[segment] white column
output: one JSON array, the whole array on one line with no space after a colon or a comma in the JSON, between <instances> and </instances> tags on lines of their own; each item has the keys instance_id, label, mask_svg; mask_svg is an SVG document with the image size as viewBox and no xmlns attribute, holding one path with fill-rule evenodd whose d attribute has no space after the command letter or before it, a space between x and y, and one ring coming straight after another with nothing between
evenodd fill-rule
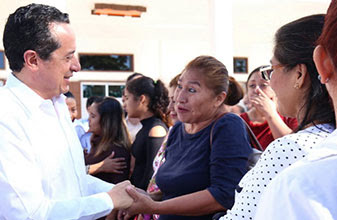
<instances>
[{"instance_id":1,"label":"white column","mask_svg":"<svg viewBox=\"0 0 337 220\"><path fill-rule=\"evenodd\" d=\"M233 20L232 11L232 0L210 0L211 9L210 16L213 21L213 37L213 42L214 42L213 46L214 56L219 60L225 64L230 75L234 74L233 73L233 25L232 18Z\"/></svg>"}]
</instances>

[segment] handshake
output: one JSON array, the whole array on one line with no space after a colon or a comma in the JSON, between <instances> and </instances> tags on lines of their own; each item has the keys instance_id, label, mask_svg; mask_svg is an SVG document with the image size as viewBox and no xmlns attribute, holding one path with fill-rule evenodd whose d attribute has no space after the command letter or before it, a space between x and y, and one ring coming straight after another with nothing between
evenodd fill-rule
<instances>
[{"instance_id":1,"label":"handshake","mask_svg":"<svg viewBox=\"0 0 337 220\"><path fill-rule=\"evenodd\" d=\"M137 214L142 213L152 213L154 209L156 202L152 200L150 196L144 191L135 187L128 181L123 181L112 188L108 193L113 202L114 206L113 210L106 219L113 220L117 219L120 220L124 220L128 219ZM117 213L118 210L118 215Z\"/></svg>"}]
</instances>

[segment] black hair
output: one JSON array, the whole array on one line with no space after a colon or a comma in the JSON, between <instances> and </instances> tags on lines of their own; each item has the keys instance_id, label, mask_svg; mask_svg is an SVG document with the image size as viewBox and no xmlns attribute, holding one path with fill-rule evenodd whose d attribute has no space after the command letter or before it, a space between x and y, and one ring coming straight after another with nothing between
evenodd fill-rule
<instances>
[{"instance_id":1,"label":"black hair","mask_svg":"<svg viewBox=\"0 0 337 220\"><path fill-rule=\"evenodd\" d=\"M75 99L74 95L69 91L63 94L68 98L72 98Z\"/></svg>"},{"instance_id":2,"label":"black hair","mask_svg":"<svg viewBox=\"0 0 337 220\"><path fill-rule=\"evenodd\" d=\"M101 103L99 102L103 101L104 97L98 96L92 96L88 98L86 103L86 107L88 110L88 107L92 105L94 103Z\"/></svg>"},{"instance_id":3,"label":"black hair","mask_svg":"<svg viewBox=\"0 0 337 220\"><path fill-rule=\"evenodd\" d=\"M250 72L248 76L245 84L246 88L247 90L248 88L248 83L250 79L254 74L255 73L260 71L260 69L266 67L266 65L261 65L263 66L260 66L256 68L252 71Z\"/></svg>"},{"instance_id":4,"label":"black hair","mask_svg":"<svg viewBox=\"0 0 337 220\"><path fill-rule=\"evenodd\" d=\"M313 52L316 45L315 43L320 35L324 24L324 14L318 14L305 17L302 18L289 23L281 27L276 33L275 38L274 57L284 66L286 71L291 70L299 64L303 64L306 66L311 82L305 102L300 111L304 111L304 116L296 131L303 129L307 125L311 123L331 123L335 124L335 116L331 101L325 85L321 84L317 77L319 76L313 60Z\"/></svg>"},{"instance_id":5,"label":"black hair","mask_svg":"<svg viewBox=\"0 0 337 220\"><path fill-rule=\"evenodd\" d=\"M227 105L233 106L235 105L243 98L244 94L244 92L242 86L236 81L234 77L230 76L229 77L229 85L227 94L226 98L224 102Z\"/></svg>"},{"instance_id":6,"label":"black hair","mask_svg":"<svg viewBox=\"0 0 337 220\"><path fill-rule=\"evenodd\" d=\"M140 77L145 76L143 74L136 72L132 74L127 77L126 82L128 82L135 78L136 77Z\"/></svg>"},{"instance_id":7,"label":"black hair","mask_svg":"<svg viewBox=\"0 0 337 220\"><path fill-rule=\"evenodd\" d=\"M169 102L168 91L164 84L159 80L155 81L149 77L144 76L137 78L130 81L126 83L126 89L138 99L142 94L148 97L150 101L148 107L151 112L157 117L161 119L165 124L169 126L170 124L167 113L167 109Z\"/></svg>"},{"instance_id":8,"label":"black hair","mask_svg":"<svg viewBox=\"0 0 337 220\"><path fill-rule=\"evenodd\" d=\"M50 24L54 22L66 23L70 23L68 14L60 12L59 10L54 7L40 4L30 4L26 6L18 8L14 13L9 16L4 30L3 41L6 56L9 62L11 70L18 73L23 68L24 62L24 55L25 51L30 50L36 51L40 58L47 61L50 57L50 54L61 46L60 43L55 40L55 38L50 31Z\"/></svg>"}]
</instances>

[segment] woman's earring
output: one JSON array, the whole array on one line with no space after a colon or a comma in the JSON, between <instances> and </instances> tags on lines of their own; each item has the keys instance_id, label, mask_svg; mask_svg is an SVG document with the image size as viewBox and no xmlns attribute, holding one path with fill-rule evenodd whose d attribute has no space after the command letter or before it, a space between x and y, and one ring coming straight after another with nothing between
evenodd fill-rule
<instances>
[{"instance_id":1,"label":"woman's earring","mask_svg":"<svg viewBox=\"0 0 337 220\"><path fill-rule=\"evenodd\" d=\"M325 82L321 84L323 84L328 83L330 79L331 78L327 78ZM317 75L319 76L317 77L320 82L321 82L321 75Z\"/></svg>"},{"instance_id":2,"label":"woman's earring","mask_svg":"<svg viewBox=\"0 0 337 220\"><path fill-rule=\"evenodd\" d=\"M295 89L299 89L299 84L296 83L294 87Z\"/></svg>"}]
</instances>

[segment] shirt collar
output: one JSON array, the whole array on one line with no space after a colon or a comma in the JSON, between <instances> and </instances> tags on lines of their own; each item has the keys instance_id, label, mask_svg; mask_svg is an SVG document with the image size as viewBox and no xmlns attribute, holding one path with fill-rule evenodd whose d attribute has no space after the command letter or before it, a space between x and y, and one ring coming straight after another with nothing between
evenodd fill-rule
<instances>
[{"instance_id":1,"label":"shirt collar","mask_svg":"<svg viewBox=\"0 0 337 220\"><path fill-rule=\"evenodd\" d=\"M58 96L52 98L52 100L48 99L44 99L34 91L21 81L12 73L8 77L5 87L9 89L20 101L27 109L36 108L40 108L47 104L48 103L50 104L56 102L64 103L65 101L65 96L62 94Z\"/></svg>"},{"instance_id":2,"label":"shirt collar","mask_svg":"<svg viewBox=\"0 0 337 220\"><path fill-rule=\"evenodd\" d=\"M334 130L326 139L321 142L317 148L311 151L307 157L307 160L312 161L323 159L328 157L337 155L337 134L337 130Z\"/></svg>"}]
</instances>

